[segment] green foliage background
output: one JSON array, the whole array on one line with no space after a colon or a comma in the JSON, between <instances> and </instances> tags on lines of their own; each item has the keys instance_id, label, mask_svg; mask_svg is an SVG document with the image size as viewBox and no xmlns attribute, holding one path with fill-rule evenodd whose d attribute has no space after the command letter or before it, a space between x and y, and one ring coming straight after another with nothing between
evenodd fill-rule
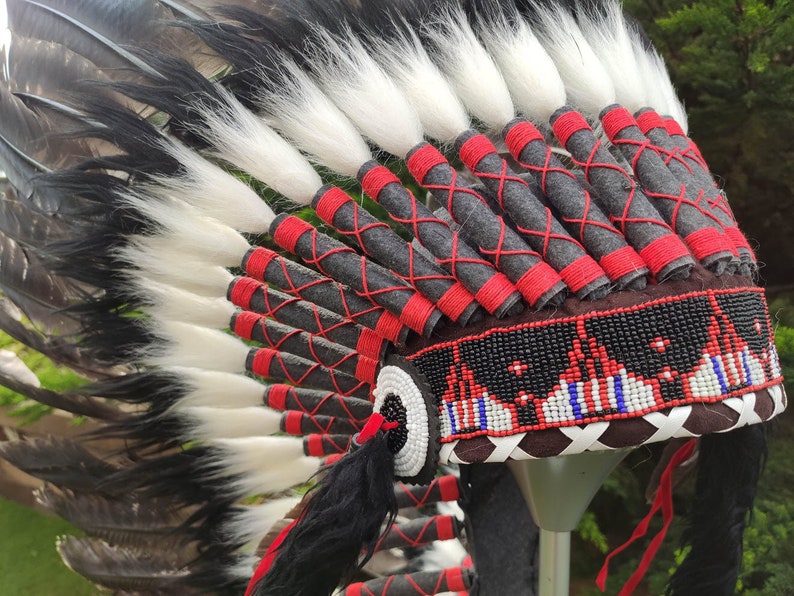
<instances>
[{"instance_id":1,"label":"green foliage background","mask_svg":"<svg viewBox=\"0 0 794 596\"><path fill-rule=\"evenodd\" d=\"M672 77L689 113L690 135L698 144L711 168L722 180L738 219L749 238L759 244L758 253L763 264L762 275L770 285L794 284L794 104L794 0L624 0L627 11L638 18L667 61Z\"/></svg>"}]
</instances>

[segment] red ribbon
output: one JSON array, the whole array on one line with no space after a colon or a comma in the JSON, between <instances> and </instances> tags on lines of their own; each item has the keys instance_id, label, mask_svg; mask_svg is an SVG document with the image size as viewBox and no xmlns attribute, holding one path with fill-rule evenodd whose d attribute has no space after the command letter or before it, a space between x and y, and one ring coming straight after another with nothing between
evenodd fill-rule
<instances>
[{"instance_id":1,"label":"red ribbon","mask_svg":"<svg viewBox=\"0 0 794 596\"><path fill-rule=\"evenodd\" d=\"M377 412L374 412L369 418L362 429L353 439L356 445L360 446L374 438L380 430L387 431L398 427L400 423L387 421L384 416Z\"/></svg>"},{"instance_id":2,"label":"red ribbon","mask_svg":"<svg viewBox=\"0 0 794 596\"><path fill-rule=\"evenodd\" d=\"M283 529L271 544L257 567L253 576L250 581L244 596L251 596L258 581L265 576L277 555L279 549L292 529L299 520L295 519Z\"/></svg>"},{"instance_id":3,"label":"red ribbon","mask_svg":"<svg viewBox=\"0 0 794 596\"><path fill-rule=\"evenodd\" d=\"M638 567L619 593L619 596L630 596L643 578L662 543L673 518L672 481L673 471L692 456L697 441L693 438L676 451L661 476L659 486L650 511L638 525L629 540L611 552L607 557L597 577L596 582L601 591L605 591L605 585L608 573L608 565L612 558L621 552L638 539L646 534L651 520L661 508L663 520L663 527L652 539L643 556Z\"/></svg>"}]
</instances>

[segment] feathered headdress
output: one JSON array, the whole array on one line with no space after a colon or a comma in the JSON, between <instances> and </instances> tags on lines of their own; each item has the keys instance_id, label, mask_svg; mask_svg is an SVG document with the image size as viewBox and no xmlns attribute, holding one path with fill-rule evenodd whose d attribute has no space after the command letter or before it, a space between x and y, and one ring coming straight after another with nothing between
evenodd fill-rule
<instances>
[{"instance_id":1,"label":"feathered headdress","mask_svg":"<svg viewBox=\"0 0 794 596\"><path fill-rule=\"evenodd\" d=\"M234 2L220 7L198 1L122 3L8 0L0 162L11 182L2 210L3 292L25 313L22 320L4 306L3 327L15 337L79 371L94 382L62 396L6 377L2 381L27 396L106 422L97 436L118 441L118 452L103 459L75 443L41 440L0 445L2 456L49 481L39 500L88 532L58 545L67 564L102 585L121 591L180 593L233 592L316 596L346 586L345 594L532 593L535 528L504 462L580 454L702 436L689 554L670 582L671 593L731 593L737 579L745 515L751 507L765 440L760 424L784 410L785 396L763 292L753 284L756 261L704 159L686 132L686 119L658 54L612 0L569 6L507 0ZM418 547L461 536L462 524L449 514L403 516L405 508L458 501L463 507L471 561L433 572L404 563ZM654 504L668 517L669 469ZM673 465L693 456L690 440L672 457ZM520 572L501 569L508 557L527 561ZM448 464L461 464L461 478L452 476Z\"/></svg>"}]
</instances>

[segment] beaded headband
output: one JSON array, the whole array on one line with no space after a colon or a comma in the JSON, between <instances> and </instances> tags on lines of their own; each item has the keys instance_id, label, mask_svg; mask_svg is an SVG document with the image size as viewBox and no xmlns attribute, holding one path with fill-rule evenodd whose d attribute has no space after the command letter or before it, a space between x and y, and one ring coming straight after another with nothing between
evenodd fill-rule
<instances>
[{"instance_id":1,"label":"beaded headband","mask_svg":"<svg viewBox=\"0 0 794 596\"><path fill-rule=\"evenodd\" d=\"M106 421L105 434L122 438L128 459L96 464L104 479L93 484L101 502L130 514L151 499L181 512L171 529L187 546L148 578L152 589L273 594L405 594L466 590L490 584L486 564L456 562L451 569L394 575L361 583L351 581L369 559L398 548L406 557L434 541L460 538L463 524L444 514L404 522L397 510L460 500L471 514L475 481L458 481L446 465L493 463L620 449L681 438L747 441L737 430L772 419L787 406L772 330L752 250L697 146L686 134L686 119L659 56L611 0L590 7L540 6L525 0L305 1L262 7L256 1L209 9L202 2L158 3L180 26L150 20L152 44L107 40L113 56L95 55L99 83L75 99L70 88L39 98L43 116L15 102L15 110L65 143L47 156L35 140L1 156L16 189L9 201L54 231L43 240L30 233L19 246L33 246L65 297L49 314L67 312L80 358L69 362L79 371L90 358L102 371L84 393L130 406L112 416L97 406L87 414ZM67 564L112 589L128 590L132 580L94 571L97 552L136 561L121 532L64 541L59 547ZM85 471L91 454L47 444L1 450L17 464L71 452L76 470ZM79 499L55 477L59 492L42 493L48 507L67 511ZM749 503L714 515L741 529ZM685 570L708 558L709 541L694 546ZM38 306L24 310L33 322L60 335L52 319L38 320ZM65 9L75 23L94 18L78 3ZM65 409L84 414L85 401L66 401ZM737 562L719 581L736 579ZM294 489L317 481L306 497ZM473 464L462 475L483 473Z\"/></svg>"}]
</instances>

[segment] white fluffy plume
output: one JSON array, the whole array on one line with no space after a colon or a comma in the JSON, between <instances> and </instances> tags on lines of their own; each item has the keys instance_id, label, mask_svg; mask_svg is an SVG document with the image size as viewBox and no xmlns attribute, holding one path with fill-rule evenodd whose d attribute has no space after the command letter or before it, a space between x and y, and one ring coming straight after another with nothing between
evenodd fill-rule
<instances>
[{"instance_id":1,"label":"white fluffy plume","mask_svg":"<svg viewBox=\"0 0 794 596\"><path fill-rule=\"evenodd\" d=\"M202 133L209 138L219 157L239 168L272 188L277 192L294 201L303 204L311 203L314 193L323 185L320 176L300 152L236 100L228 91L218 88L218 93L225 97L222 109L197 102L192 106L202 117L209 127Z\"/></svg>"},{"instance_id":2,"label":"white fluffy plume","mask_svg":"<svg viewBox=\"0 0 794 596\"><path fill-rule=\"evenodd\" d=\"M368 138L387 151L398 156L404 156L416 145L423 140L423 131L419 118L406 98L394 82L369 54L361 42L350 33L343 38L336 37L320 29L317 33L318 40L311 48L311 62L322 87L338 106Z\"/></svg>"},{"instance_id":3,"label":"white fluffy plume","mask_svg":"<svg viewBox=\"0 0 794 596\"><path fill-rule=\"evenodd\" d=\"M517 109L526 117L538 124L547 125L554 111L565 104L566 100L565 86L552 59L537 38L524 18L515 10L500 6L480 15L481 20L477 21L477 32L500 69Z\"/></svg>"},{"instance_id":4,"label":"white fluffy plume","mask_svg":"<svg viewBox=\"0 0 794 596\"><path fill-rule=\"evenodd\" d=\"M542 5L537 7L537 15L539 26L535 31L536 35L551 56L564 83L569 104L591 117L596 118L602 109L616 102L615 90L611 79L595 53L586 40L574 18L564 7Z\"/></svg>"},{"instance_id":5,"label":"white fluffy plume","mask_svg":"<svg viewBox=\"0 0 794 596\"><path fill-rule=\"evenodd\" d=\"M246 408L263 404L264 386L252 378L236 374L178 366L162 368L162 370L173 375L180 385L184 387L184 394L171 408L180 409L190 407L234 408Z\"/></svg>"},{"instance_id":6,"label":"white fluffy plume","mask_svg":"<svg viewBox=\"0 0 794 596\"><path fill-rule=\"evenodd\" d=\"M245 438L215 440L208 443L219 450L216 476L218 480L226 478L235 478L230 487L238 495L266 494L277 493L304 482L319 470L321 459L304 456L302 439L291 437L249 437Z\"/></svg>"},{"instance_id":7,"label":"white fluffy plume","mask_svg":"<svg viewBox=\"0 0 794 596\"><path fill-rule=\"evenodd\" d=\"M688 129L688 124L686 111L674 88L663 59L656 50L643 40L638 31L631 29L630 35L638 65L649 102L648 105L664 116L670 116L674 118L686 133Z\"/></svg>"},{"instance_id":8,"label":"white fluffy plume","mask_svg":"<svg viewBox=\"0 0 794 596\"><path fill-rule=\"evenodd\" d=\"M245 373L245 364L249 349L247 345L232 335L216 330L174 321L157 321L157 325L151 327L151 331L160 337L161 341L148 348L149 355L146 359L149 364L159 366L185 366L231 373Z\"/></svg>"},{"instance_id":9,"label":"white fluffy plume","mask_svg":"<svg viewBox=\"0 0 794 596\"><path fill-rule=\"evenodd\" d=\"M285 59L283 66L284 75L288 83L273 91L263 86L260 102L270 124L289 138L304 151L316 157L317 161L328 168L352 177L356 175L361 165L372 158L368 145L356 128L342 112L323 92L305 71L301 70L293 61Z\"/></svg>"},{"instance_id":10,"label":"white fluffy plume","mask_svg":"<svg viewBox=\"0 0 794 596\"><path fill-rule=\"evenodd\" d=\"M166 320L183 322L205 327L220 329L228 328L231 318L236 311L235 306L224 297L210 297L202 296L141 276L130 275L130 277L140 299L144 305L141 309L155 320Z\"/></svg>"},{"instance_id":11,"label":"white fluffy plume","mask_svg":"<svg viewBox=\"0 0 794 596\"><path fill-rule=\"evenodd\" d=\"M231 538L233 542L240 542L245 543L253 541L257 543L269 532L275 523L279 521L301 501L298 497L284 497L268 501L260 505L246 507L237 513L233 519L224 526L223 533Z\"/></svg>"},{"instance_id":12,"label":"white fluffy plume","mask_svg":"<svg viewBox=\"0 0 794 596\"><path fill-rule=\"evenodd\" d=\"M262 406L256 407L232 408L194 407L180 409L180 415L185 423L187 429L184 434L185 440L193 440L208 441L216 439L251 437L277 434L280 430L281 413Z\"/></svg>"},{"instance_id":13,"label":"white fluffy plume","mask_svg":"<svg viewBox=\"0 0 794 596\"><path fill-rule=\"evenodd\" d=\"M161 176L154 179L155 184L161 188L162 195L182 199L201 210L203 214L216 219L241 232L260 233L267 230L274 217L272 210L253 190L237 178L226 172L194 151L178 142L172 141L164 145L164 149L181 164L182 170L178 176Z\"/></svg>"},{"instance_id":14,"label":"white fluffy plume","mask_svg":"<svg viewBox=\"0 0 794 596\"><path fill-rule=\"evenodd\" d=\"M162 237L141 237L118 251L118 257L132 266L131 276L137 275L199 295L211 297L224 297L234 276L222 266L209 265L176 243L171 242Z\"/></svg>"},{"instance_id":15,"label":"white fluffy plume","mask_svg":"<svg viewBox=\"0 0 794 596\"><path fill-rule=\"evenodd\" d=\"M606 2L599 5L599 10L584 10L579 18L579 28L612 80L617 102L633 112L648 106L649 102L640 69L639 70L635 51L621 5L617 2Z\"/></svg>"},{"instance_id":16,"label":"white fluffy plume","mask_svg":"<svg viewBox=\"0 0 794 596\"><path fill-rule=\"evenodd\" d=\"M452 89L449 82L434 63L414 32L399 26L394 27L401 32L393 38L384 39L373 36L370 41L379 62L405 93L418 114L422 125L427 135L442 142L452 142L458 134L471 126L463 105Z\"/></svg>"},{"instance_id":17,"label":"white fluffy plume","mask_svg":"<svg viewBox=\"0 0 794 596\"><path fill-rule=\"evenodd\" d=\"M162 188L149 187L145 195L132 193L127 193L122 200L143 214L160 228L159 233L137 237L136 242L143 246L152 246L154 242L160 249L167 250L171 246L214 264L224 266L238 266L251 244L237 231L213 218L203 215L201 211L180 200L170 200L162 195ZM276 216L265 206L272 216L271 220Z\"/></svg>"},{"instance_id":18,"label":"white fluffy plume","mask_svg":"<svg viewBox=\"0 0 794 596\"><path fill-rule=\"evenodd\" d=\"M458 5L444 7L441 13L427 24L427 34L432 41L439 65L451 80L457 93L470 113L486 124L489 129L499 131L511 120L515 117L514 107L506 84L494 61L480 43L470 25L463 9Z\"/></svg>"}]
</instances>

